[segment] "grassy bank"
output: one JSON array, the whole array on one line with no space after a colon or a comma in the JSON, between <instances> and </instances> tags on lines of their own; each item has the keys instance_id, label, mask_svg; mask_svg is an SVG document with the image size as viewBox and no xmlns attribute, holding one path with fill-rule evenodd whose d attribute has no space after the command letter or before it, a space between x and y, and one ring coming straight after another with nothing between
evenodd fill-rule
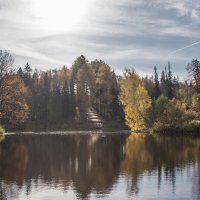
<instances>
[{"instance_id":1,"label":"grassy bank","mask_svg":"<svg viewBox=\"0 0 200 200\"><path fill-rule=\"evenodd\" d=\"M193 120L187 123L175 125L173 124L161 124L157 123L153 128L153 133L163 134L176 135L191 135L200 136L200 120Z\"/></svg>"},{"instance_id":2,"label":"grassy bank","mask_svg":"<svg viewBox=\"0 0 200 200\"><path fill-rule=\"evenodd\" d=\"M103 123L103 127L102 129L106 131L123 130L129 130L129 129L125 124L125 123L120 122L116 120L108 119L110 120L104 120Z\"/></svg>"},{"instance_id":3,"label":"grassy bank","mask_svg":"<svg viewBox=\"0 0 200 200\"><path fill-rule=\"evenodd\" d=\"M51 123L36 122L30 121L25 123L21 129L23 131L71 131L78 130L76 131L85 130L89 130L89 123L87 121L83 120L70 120L66 121L62 121L53 123Z\"/></svg>"},{"instance_id":4,"label":"grassy bank","mask_svg":"<svg viewBox=\"0 0 200 200\"><path fill-rule=\"evenodd\" d=\"M0 127L0 135L3 135L5 133L5 129L1 126Z\"/></svg>"},{"instance_id":5,"label":"grassy bank","mask_svg":"<svg viewBox=\"0 0 200 200\"><path fill-rule=\"evenodd\" d=\"M81 120L65 120L58 122L50 123L46 123L37 121L37 122L32 121L28 121L22 125L17 127L15 126L8 126L5 128L9 131L53 131L87 131L95 129L93 125L92 127L88 120L84 119L79 119ZM121 122L119 122L115 120L104 120L102 130L108 131L121 130L126 130L128 129L126 125Z\"/></svg>"}]
</instances>

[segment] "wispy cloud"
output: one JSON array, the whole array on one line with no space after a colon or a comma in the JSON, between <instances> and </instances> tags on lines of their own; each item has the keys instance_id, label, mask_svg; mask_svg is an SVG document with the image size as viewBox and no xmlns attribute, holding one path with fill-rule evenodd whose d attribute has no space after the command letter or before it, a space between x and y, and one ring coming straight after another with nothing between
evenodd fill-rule
<instances>
[{"instance_id":1,"label":"wispy cloud","mask_svg":"<svg viewBox=\"0 0 200 200\"><path fill-rule=\"evenodd\" d=\"M70 66L74 59L83 54L91 60L97 58L103 59L118 70L122 70L126 66L133 66L140 71L149 72L154 65L164 66L168 60L171 60L177 74L185 74L184 68L193 57L199 58L200 52L197 46L200 42L200 0L149 0L122 0L118 1L114 0L87 0L87 10L75 24L68 23L73 16L72 14L65 15L61 13L56 15L56 9L63 11L72 0L67 1L63 0L50 0L49 6L39 0L14 0L10 1L4 0L0 0L0 49L8 49L15 55L16 65L21 67L28 61L34 66L41 67L58 67L66 64ZM75 0L76 9L74 13L78 12L78 6L83 6L82 0ZM55 16L54 20L48 19L47 15L51 18ZM61 5L54 6L56 3ZM46 16L41 16L46 13Z\"/></svg>"}]
</instances>

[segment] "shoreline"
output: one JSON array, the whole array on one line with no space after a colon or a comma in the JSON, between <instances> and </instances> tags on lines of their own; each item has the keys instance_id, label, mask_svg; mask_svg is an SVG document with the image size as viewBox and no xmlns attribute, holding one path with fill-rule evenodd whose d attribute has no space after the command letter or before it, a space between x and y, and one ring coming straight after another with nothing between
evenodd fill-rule
<instances>
[{"instance_id":1,"label":"shoreline","mask_svg":"<svg viewBox=\"0 0 200 200\"><path fill-rule=\"evenodd\" d=\"M94 130L81 131L77 131L73 130L75 131L21 131L11 132L7 132L2 136L15 135L81 135L100 134L98 135L105 134L111 135L114 134L131 134L131 131L127 130L123 130L109 131L98 130L94 131Z\"/></svg>"},{"instance_id":2,"label":"shoreline","mask_svg":"<svg viewBox=\"0 0 200 200\"><path fill-rule=\"evenodd\" d=\"M35 130L29 131L23 131L25 130L17 131L10 131L6 132L0 136L20 135L93 135L97 134L102 135L119 135L123 134L127 135L136 134L156 135L161 136L180 137L200 137L200 133L194 132L158 132L154 133L149 131L150 132L139 132L128 130L123 129L119 130L97 130L93 130L89 129L91 130L43 130L33 131Z\"/></svg>"}]
</instances>

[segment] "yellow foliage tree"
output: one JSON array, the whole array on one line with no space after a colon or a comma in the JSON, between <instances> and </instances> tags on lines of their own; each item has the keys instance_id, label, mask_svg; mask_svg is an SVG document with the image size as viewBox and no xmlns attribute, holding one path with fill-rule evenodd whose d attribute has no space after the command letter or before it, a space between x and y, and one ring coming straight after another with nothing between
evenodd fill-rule
<instances>
[{"instance_id":1,"label":"yellow foliage tree","mask_svg":"<svg viewBox=\"0 0 200 200\"><path fill-rule=\"evenodd\" d=\"M120 99L124 108L126 123L132 131L140 130L144 130L148 127L149 113L151 109L151 100L146 90L143 86L140 78L135 72L135 71L126 70L124 74L124 76L120 82Z\"/></svg>"}]
</instances>

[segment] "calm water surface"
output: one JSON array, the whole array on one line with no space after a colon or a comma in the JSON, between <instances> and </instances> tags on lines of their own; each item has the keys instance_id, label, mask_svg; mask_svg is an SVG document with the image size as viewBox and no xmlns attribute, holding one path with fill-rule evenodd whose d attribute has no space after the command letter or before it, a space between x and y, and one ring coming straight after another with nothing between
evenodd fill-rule
<instances>
[{"instance_id":1,"label":"calm water surface","mask_svg":"<svg viewBox=\"0 0 200 200\"><path fill-rule=\"evenodd\" d=\"M32 134L22 134L6 136L4 140L1 137L0 150L0 199L7 199L52 200L57 199L61 200L68 199L151 199L200 199L200 139L195 138L169 137L162 137L140 134L105 134L95 133L73 134Z\"/></svg>"}]
</instances>

